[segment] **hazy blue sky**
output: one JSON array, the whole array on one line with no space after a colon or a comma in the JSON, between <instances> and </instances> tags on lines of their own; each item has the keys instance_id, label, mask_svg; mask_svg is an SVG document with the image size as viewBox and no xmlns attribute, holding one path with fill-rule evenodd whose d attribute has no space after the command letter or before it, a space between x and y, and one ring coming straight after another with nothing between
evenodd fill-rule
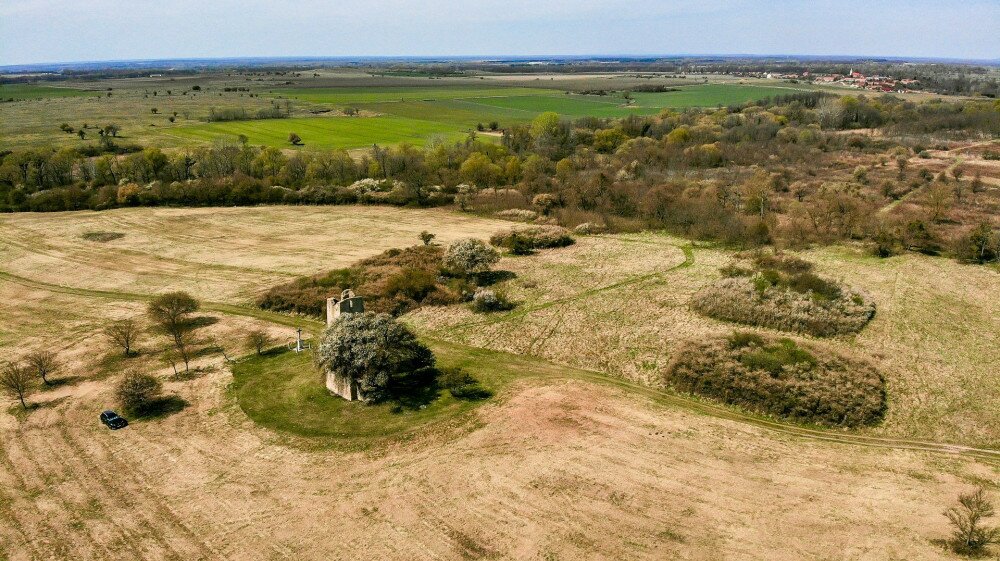
<instances>
[{"instance_id":1,"label":"hazy blue sky","mask_svg":"<svg viewBox=\"0 0 1000 561\"><path fill-rule=\"evenodd\" d=\"M251 56L626 54L701 54L708 53L890 55L1000 59L1000 0L846 0L824 1L763 0L428 0L421 2L386 0L297 1L231 0L0 0L0 64L150 58Z\"/></svg>"}]
</instances>

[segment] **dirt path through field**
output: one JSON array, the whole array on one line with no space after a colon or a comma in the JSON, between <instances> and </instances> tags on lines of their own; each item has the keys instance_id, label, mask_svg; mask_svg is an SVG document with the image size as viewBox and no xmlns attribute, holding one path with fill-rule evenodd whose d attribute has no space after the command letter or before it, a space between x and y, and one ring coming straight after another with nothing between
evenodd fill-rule
<instances>
[{"instance_id":1,"label":"dirt path through field","mask_svg":"<svg viewBox=\"0 0 1000 561\"><path fill-rule=\"evenodd\" d=\"M532 358L541 366L558 369L560 376L583 379L593 382L621 387L649 397L656 401L718 418L743 422L794 436L852 445L966 455L989 461L1000 461L1000 451L946 443L856 435L834 431L815 430L742 413L737 410L714 405L698 400L647 387L597 372L554 365L538 358ZM314 331L322 327L322 322L305 317L289 315L224 303L202 302L202 308L207 311L253 318L292 327L299 327ZM53 291L109 299L133 301L145 301L151 299L151 295L108 291L98 291L70 287L35 281L6 272L0 271L0 279L29 286L36 286ZM594 289L579 295L574 299L584 298L618 287L671 272L664 271ZM455 349L482 350L439 339L430 339L440 346L447 346ZM690 266L694 261L693 249L684 246L685 260L673 269ZM560 301L546 303L545 306L557 305Z\"/></svg>"}]
</instances>

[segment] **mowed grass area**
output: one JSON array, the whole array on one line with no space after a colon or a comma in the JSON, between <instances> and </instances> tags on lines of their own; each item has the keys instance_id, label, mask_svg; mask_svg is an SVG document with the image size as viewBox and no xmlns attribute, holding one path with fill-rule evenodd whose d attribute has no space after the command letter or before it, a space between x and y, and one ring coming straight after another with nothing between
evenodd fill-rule
<instances>
[{"instance_id":1,"label":"mowed grass area","mask_svg":"<svg viewBox=\"0 0 1000 561\"><path fill-rule=\"evenodd\" d=\"M18 100L29 100L68 97L76 97L92 95L95 96L102 92L61 86L53 86L33 84L2 84L0 87L0 99L5 101L9 99Z\"/></svg>"},{"instance_id":2,"label":"mowed grass area","mask_svg":"<svg viewBox=\"0 0 1000 561\"><path fill-rule=\"evenodd\" d=\"M377 404L352 403L332 394L324 387L321 374L314 365L311 352L295 353L280 347L260 356L253 356L232 367L234 381L231 390L242 411L258 424L275 431L309 439L312 445L336 444L340 448L351 443L364 448L384 438L405 439L433 424L453 418L488 401L485 400L459 400L444 388L431 390L408 403L393 401ZM475 377L483 387L494 393L524 374L497 360L497 353L489 351L462 352L447 344L433 345L438 367L460 366Z\"/></svg>"},{"instance_id":3,"label":"mowed grass area","mask_svg":"<svg viewBox=\"0 0 1000 561\"><path fill-rule=\"evenodd\" d=\"M842 558L847 550L867 559L954 559L932 541L949 535L943 509L974 484L997 494L996 463L972 457L804 438L706 410L707 405L533 357L466 347L420 332L443 366L463 366L497 394L483 403L456 402L446 394L423 410L401 411L331 401L306 356L287 353L241 362L232 373L217 353L198 360L215 368L178 380L150 353L139 360L165 381L165 393L188 404L173 415L135 422L125 430L109 431L96 420L100 410L118 406L113 391L121 369L96 374L88 361L110 350L95 333L110 318L143 316L143 302L24 286L0 277L0 351L5 357L44 344L65 359L59 375L78 379L32 395L33 411L14 416L15 401L0 397L0 539L10 560L96 560L111 557L187 559L552 559L742 559L775 561ZM0 216L0 225L19 218L0 238L18 242L16 263L0 257L1 269L66 285L99 286L138 293L181 287L206 300L235 291L219 272L236 265L246 268L237 284L264 287L267 272L315 271L382 250L371 240L402 245L417 241L410 229L486 238L469 215L378 207L240 208L236 209L131 209L102 213ZM558 311L559 300L656 320L652 339L631 338L639 319L604 317L600 323L574 324L551 340L527 330L521 337L552 347L576 336L586 346L597 332L608 336L594 352L624 360L638 343L642 353L665 348L675 332L692 332L682 317L662 305L673 296L681 307L691 278L707 276L725 251L695 248L690 266L683 250L687 242L652 233L582 239L570 248L502 261L501 267L517 273L519 312L545 305ZM262 321L215 308L219 322L198 330L199 339L225 345L231 356L246 353L239 341ZM127 232L125 238L80 249L77 235L94 230ZM666 274L652 301L642 283ZM164 336L140 342L144 354L164 345ZM506 315L474 316L483 330ZM272 325L275 337L292 336L292 326ZM355 440L335 436L345 430L360 431ZM921 309L927 299L921 295L906 305ZM929 259L921 278L944 260ZM851 436L831 431L821 437L836 440ZM276 400L285 411L271 410L265 401ZM128 278L157 277L137 285Z\"/></svg>"},{"instance_id":4,"label":"mowed grass area","mask_svg":"<svg viewBox=\"0 0 1000 561\"><path fill-rule=\"evenodd\" d=\"M302 140L301 148L358 148L377 144L388 145L406 143L419 146L434 138L456 140L464 136L464 132L447 123L389 115L374 117L312 117L210 123L174 128L160 133L188 140L210 142L220 138L234 138L244 134L250 144L283 147L292 147L288 140L290 132L298 134Z\"/></svg>"}]
</instances>

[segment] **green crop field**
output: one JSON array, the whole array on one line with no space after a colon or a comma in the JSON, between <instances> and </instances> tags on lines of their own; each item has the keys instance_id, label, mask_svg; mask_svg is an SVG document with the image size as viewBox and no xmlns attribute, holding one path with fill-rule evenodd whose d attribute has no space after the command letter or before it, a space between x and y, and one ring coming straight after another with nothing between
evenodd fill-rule
<instances>
[{"instance_id":1,"label":"green crop field","mask_svg":"<svg viewBox=\"0 0 1000 561\"><path fill-rule=\"evenodd\" d=\"M722 105L739 104L775 96L792 94L801 91L811 90L811 88L796 89L791 87L779 87L731 84L705 84L701 85L681 87L676 91L652 93L637 92L631 95L639 107L661 108L710 107Z\"/></svg>"},{"instance_id":2,"label":"green crop field","mask_svg":"<svg viewBox=\"0 0 1000 561\"><path fill-rule=\"evenodd\" d=\"M633 113L646 114L655 114L660 108L642 107L625 107L623 98L615 96L598 96L567 94L490 98L476 98L463 101L467 103L504 110L518 111L530 118L543 112L555 112L561 115L574 118L587 116L607 118L623 117Z\"/></svg>"},{"instance_id":3,"label":"green crop field","mask_svg":"<svg viewBox=\"0 0 1000 561\"><path fill-rule=\"evenodd\" d=\"M405 142L420 146L433 137L457 138L465 134L449 124L387 115L376 117L311 117L211 123L165 129L161 134L190 140L211 141L221 137L245 135L251 144L288 147L288 135L293 132L301 136L304 147L325 148L356 148L378 144L395 144Z\"/></svg>"},{"instance_id":4,"label":"green crop field","mask_svg":"<svg viewBox=\"0 0 1000 561\"><path fill-rule=\"evenodd\" d=\"M0 100L6 100L10 99L19 100L29 100L62 97L76 97L90 95L98 95L100 92L79 89L75 88L46 86L31 84L5 84L0 86Z\"/></svg>"},{"instance_id":5,"label":"green crop field","mask_svg":"<svg viewBox=\"0 0 1000 561\"><path fill-rule=\"evenodd\" d=\"M553 90L515 87L473 87L461 85L452 86L418 86L355 88L320 88L276 89L270 93L284 97L316 103L329 104L356 104L395 101L433 100L443 100L482 97L507 97L525 95L553 93Z\"/></svg>"},{"instance_id":6,"label":"green crop field","mask_svg":"<svg viewBox=\"0 0 1000 561\"><path fill-rule=\"evenodd\" d=\"M496 121L501 128L529 122L542 112L552 111L573 119L582 117L619 118L633 114L654 116L664 108L705 107L741 103L796 91L789 87L714 83L679 86L676 91L657 93L634 93L630 105L620 91L604 96L565 93L576 86L562 83L560 89L503 85L494 80L426 84L426 80L412 79L412 85L321 87L284 86L260 91L255 98L242 93L218 91L220 84L206 83L208 89L184 95L153 95L148 84L115 82L114 97L99 96L103 91L85 89L87 84L76 87L57 87L44 84L0 85L0 98L17 100L0 105L0 133L4 148L43 145L75 146L94 141L96 132L83 141L58 129L61 122L81 129L84 123L97 124L116 123L122 127L121 138L145 145L174 147L211 142L221 137L245 135L251 143L289 148L288 133L296 132L308 148L357 148L406 142L420 146L432 138L459 139L480 125ZM243 107L251 111L268 107L275 96L290 100L294 117L285 119L213 123L203 121L212 108ZM340 110L350 106L377 116L352 118L310 115L309 111L324 109Z\"/></svg>"}]
</instances>

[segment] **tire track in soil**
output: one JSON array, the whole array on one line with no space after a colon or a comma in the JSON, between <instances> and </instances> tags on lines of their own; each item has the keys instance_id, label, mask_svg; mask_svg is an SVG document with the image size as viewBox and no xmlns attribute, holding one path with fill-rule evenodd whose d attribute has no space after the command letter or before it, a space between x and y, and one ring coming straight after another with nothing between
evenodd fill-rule
<instances>
[{"instance_id":1,"label":"tire track in soil","mask_svg":"<svg viewBox=\"0 0 1000 561\"><path fill-rule=\"evenodd\" d=\"M6 490L21 491L21 496L28 496L27 488L24 480L8 455L8 443L0 448L0 484L4 484ZM8 521L18 535L21 543L33 551L32 559L39 559L43 557L39 549L36 545L37 539L28 536L36 536L38 532L27 529L15 515L15 510L9 507L6 502L0 502L0 514L4 515L0 520L5 521L4 527ZM39 525L47 528L47 534L55 535L55 530L42 522L43 518L37 517ZM17 514L22 514L22 510L17 510Z\"/></svg>"},{"instance_id":2,"label":"tire track in soil","mask_svg":"<svg viewBox=\"0 0 1000 561\"><path fill-rule=\"evenodd\" d=\"M83 481L92 496L100 500L103 512L112 518L112 513L121 513L114 517L114 526L119 532L120 542L137 553L137 559L149 559L152 552L145 544L155 544L155 552L166 559L185 559L176 552L159 532L155 531L155 526L136 499L134 494L127 492L117 485L91 460L86 452L73 444L68 438L65 422L60 425L59 439L72 452L62 457L62 461L74 463L80 473L89 473L93 479L85 476L76 480Z\"/></svg>"},{"instance_id":3,"label":"tire track in soil","mask_svg":"<svg viewBox=\"0 0 1000 561\"><path fill-rule=\"evenodd\" d=\"M215 555L215 551L210 548L195 535L179 518L164 500L151 490L150 486L139 480L131 467L118 458L114 450L101 438L89 440L100 448L102 458L98 458L96 454L91 454L69 430L67 423L61 423L60 428L60 435L65 441L68 447L79 455L81 461L91 469L106 488L113 489L122 504L128 506L132 514L141 518L145 527L149 528L151 537L162 545L167 553L168 558L185 560L206 558L206 552ZM113 465L115 474L119 476L114 483L101 472L97 464L99 460L104 466ZM171 541L166 537L167 531L171 533Z\"/></svg>"},{"instance_id":4,"label":"tire track in soil","mask_svg":"<svg viewBox=\"0 0 1000 561\"><path fill-rule=\"evenodd\" d=\"M82 523L74 513L75 509L73 503L61 489L59 483L64 479L56 470L56 466L63 468L64 464L60 461L45 461L39 457L38 452L29 440L29 434L40 432L40 429L25 430L18 428L12 441L19 443L22 460L27 464L21 468L40 477L41 483L38 494L33 503L39 518L44 520L54 536L58 536L57 546L59 550L69 549L63 556L66 560L78 557L79 552L90 550L89 539L80 537L75 525ZM39 499L46 499L57 505L56 510L44 509L39 506ZM86 558L94 558L91 554Z\"/></svg>"},{"instance_id":5,"label":"tire track in soil","mask_svg":"<svg viewBox=\"0 0 1000 561\"><path fill-rule=\"evenodd\" d=\"M25 433L40 433L33 443L22 436L22 441L35 448L45 464L59 467L66 476L58 476L63 481L72 481L87 499L99 501L100 512L111 512L105 509L108 504L105 491L106 487L95 487L93 478L79 475L88 473L88 469L80 469L73 454L60 454L54 446L52 437L36 429L21 432ZM99 559L113 558L117 553L102 543L95 534L93 524L88 524L87 520L79 516L78 511L89 508L87 503L82 503L62 490L62 485L50 485L48 489L58 495L63 505L63 510L70 518L70 528L82 528L81 532L86 533L86 542L91 548L104 551L91 552L90 558ZM67 422L63 417L59 424ZM135 550L136 554L141 554L140 550ZM83 550L76 548L75 553ZM123 530L129 531L115 524Z\"/></svg>"}]
</instances>

